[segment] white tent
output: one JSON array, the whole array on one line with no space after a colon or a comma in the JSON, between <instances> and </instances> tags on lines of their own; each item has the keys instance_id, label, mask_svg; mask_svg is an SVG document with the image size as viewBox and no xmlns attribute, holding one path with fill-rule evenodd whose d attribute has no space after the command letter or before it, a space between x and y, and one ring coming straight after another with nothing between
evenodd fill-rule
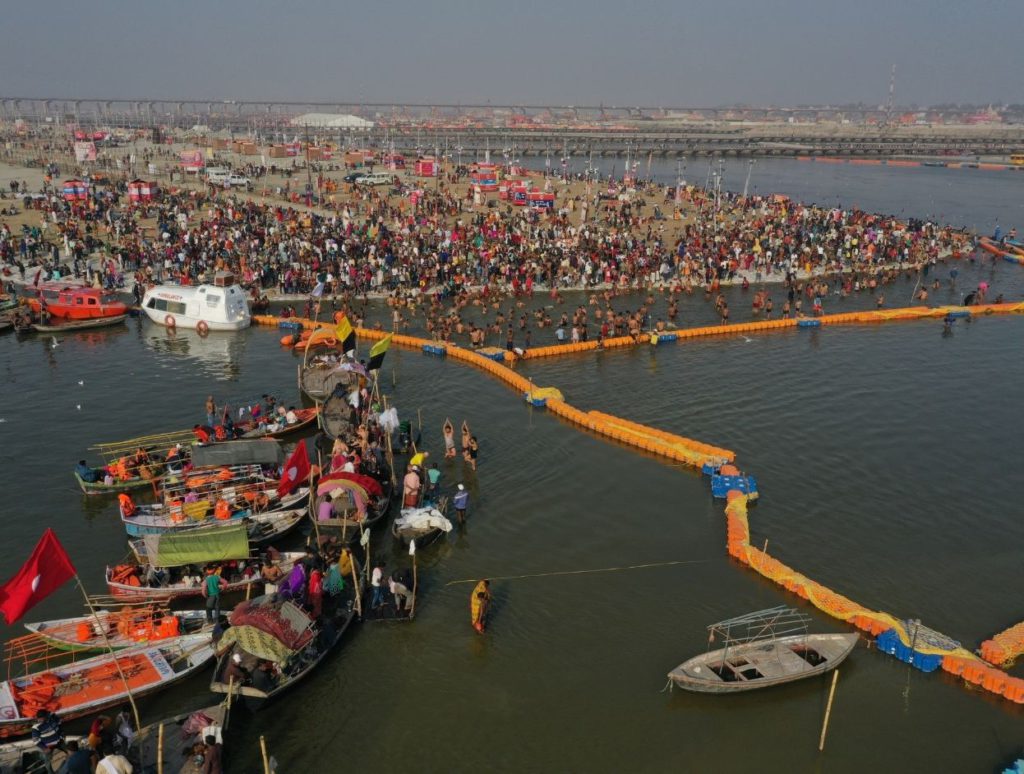
<instances>
[{"instance_id":1,"label":"white tent","mask_svg":"<svg viewBox=\"0 0 1024 774\"><path fill-rule=\"evenodd\" d=\"M316 128L347 129L369 129L373 127L374 123L356 116L348 114L308 113L297 116L290 121L293 126L307 126Z\"/></svg>"}]
</instances>

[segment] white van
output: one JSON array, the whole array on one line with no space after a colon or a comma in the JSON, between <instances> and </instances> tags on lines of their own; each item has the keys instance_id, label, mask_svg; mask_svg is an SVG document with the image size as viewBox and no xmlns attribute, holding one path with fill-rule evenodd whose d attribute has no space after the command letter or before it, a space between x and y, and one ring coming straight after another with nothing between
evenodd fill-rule
<instances>
[{"instance_id":1,"label":"white van","mask_svg":"<svg viewBox=\"0 0 1024 774\"><path fill-rule=\"evenodd\" d=\"M389 185L393 183L394 179L394 175L390 173L368 173L357 177L354 182L359 185L368 185L372 186L381 185Z\"/></svg>"},{"instance_id":2,"label":"white van","mask_svg":"<svg viewBox=\"0 0 1024 774\"><path fill-rule=\"evenodd\" d=\"M221 167L208 167L206 170L206 177L208 182L214 185L223 184L231 174L231 170Z\"/></svg>"}]
</instances>

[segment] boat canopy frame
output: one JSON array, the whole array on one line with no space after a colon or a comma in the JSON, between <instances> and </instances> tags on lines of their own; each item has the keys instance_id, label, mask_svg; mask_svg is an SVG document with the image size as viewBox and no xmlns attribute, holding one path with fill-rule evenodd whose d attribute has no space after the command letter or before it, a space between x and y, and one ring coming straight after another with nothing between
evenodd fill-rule
<instances>
[{"instance_id":1,"label":"boat canopy frame","mask_svg":"<svg viewBox=\"0 0 1024 774\"><path fill-rule=\"evenodd\" d=\"M708 651L717 638L723 640L725 652L731 647L753 642L772 641L786 636L801 635L807 636L811 619L809 615L791 607L781 605L710 624L707 628L709 633Z\"/></svg>"}]
</instances>

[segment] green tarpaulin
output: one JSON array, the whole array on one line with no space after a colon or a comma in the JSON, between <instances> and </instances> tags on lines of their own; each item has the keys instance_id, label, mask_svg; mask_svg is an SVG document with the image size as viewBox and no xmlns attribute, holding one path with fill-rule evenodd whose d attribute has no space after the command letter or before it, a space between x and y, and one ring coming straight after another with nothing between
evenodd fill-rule
<instances>
[{"instance_id":1,"label":"green tarpaulin","mask_svg":"<svg viewBox=\"0 0 1024 774\"><path fill-rule=\"evenodd\" d=\"M190 564L203 564L220 561L249 558L250 553L247 528L245 524L235 526L183 530L161 534L144 536L146 554L151 564L158 567L175 567Z\"/></svg>"},{"instance_id":2,"label":"green tarpaulin","mask_svg":"<svg viewBox=\"0 0 1024 774\"><path fill-rule=\"evenodd\" d=\"M258 658L280 663L286 661L294 652L278 639L270 634L252 626L232 626L224 634L218 644L218 649L223 650L229 645L236 643L246 652Z\"/></svg>"}]
</instances>

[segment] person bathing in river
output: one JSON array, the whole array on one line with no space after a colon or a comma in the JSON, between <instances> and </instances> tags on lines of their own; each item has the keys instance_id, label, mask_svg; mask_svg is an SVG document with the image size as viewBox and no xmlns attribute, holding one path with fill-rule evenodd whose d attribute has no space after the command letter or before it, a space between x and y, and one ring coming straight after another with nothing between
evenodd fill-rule
<instances>
[{"instance_id":1,"label":"person bathing in river","mask_svg":"<svg viewBox=\"0 0 1024 774\"><path fill-rule=\"evenodd\" d=\"M476 462L479 448L476 436L471 436L467 447L464 453L464 459L469 463L472 470L476 471Z\"/></svg>"},{"instance_id":2,"label":"person bathing in river","mask_svg":"<svg viewBox=\"0 0 1024 774\"><path fill-rule=\"evenodd\" d=\"M454 458L456 455L454 428L449 418L446 418L442 429L444 441L446 458Z\"/></svg>"}]
</instances>

